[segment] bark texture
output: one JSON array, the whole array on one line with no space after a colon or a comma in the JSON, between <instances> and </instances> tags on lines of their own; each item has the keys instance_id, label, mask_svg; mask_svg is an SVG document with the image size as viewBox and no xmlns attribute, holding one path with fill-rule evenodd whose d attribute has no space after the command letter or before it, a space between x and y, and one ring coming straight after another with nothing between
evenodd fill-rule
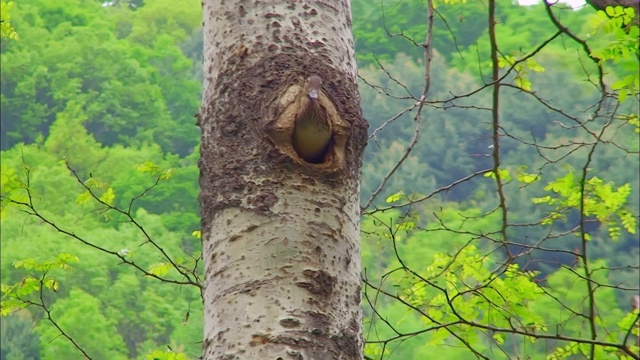
<instances>
[{"instance_id":1,"label":"bark texture","mask_svg":"<svg viewBox=\"0 0 640 360\"><path fill-rule=\"evenodd\" d=\"M201 202L205 272L205 359L360 359L362 355L360 292L359 214L359 180L363 149L366 141L366 124L362 119L357 88L349 2L345 0L325 1L280 1L204 0L204 96L198 119L202 132L200 170ZM322 100L332 121L333 138L326 159L318 164L308 163L298 157L291 144L295 106L293 101L310 75L322 76Z\"/></svg>"}]
</instances>

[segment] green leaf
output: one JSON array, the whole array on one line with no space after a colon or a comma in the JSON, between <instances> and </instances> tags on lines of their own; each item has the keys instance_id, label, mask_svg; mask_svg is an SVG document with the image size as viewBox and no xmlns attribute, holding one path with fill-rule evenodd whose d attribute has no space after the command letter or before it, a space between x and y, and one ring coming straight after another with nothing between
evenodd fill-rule
<instances>
[{"instance_id":1,"label":"green leaf","mask_svg":"<svg viewBox=\"0 0 640 360\"><path fill-rule=\"evenodd\" d=\"M149 360L187 360L186 356L184 353L180 353L171 351L164 351L156 350L146 355L146 359Z\"/></svg>"},{"instance_id":2,"label":"green leaf","mask_svg":"<svg viewBox=\"0 0 640 360\"><path fill-rule=\"evenodd\" d=\"M629 85L633 84L634 80L634 75L630 75L620 79L612 84L611 87L614 90L619 90L629 86Z\"/></svg>"},{"instance_id":3,"label":"green leaf","mask_svg":"<svg viewBox=\"0 0 640 360\"><path fill-rule=\"evenodd\" d=\"M59 288L59 282L54 279L48 279L43 282L43 286L48 289L55 291L57 291Z\"/></svg>"},{"instance_id":4,"label":"green leaf","mask_svg":"<svg viewBox=\"0 0 640 360\"><path fill-rule=\"evenodd\" d=\"M516 177L518 181L523 183L528 184L535 182L539 180L539 176L535 174L531 174L522 172L523 173L518 173Z\"/></svg>"},{"instance_id":5,"label":"green leaf","mask_svg":"<svg viewBox=\"0 0 640 360\"><path fill-rule=\"evenodd\" d=\"M532 87L531 86L531 82L527 79L521 76L518 76L515 78L515 82L516 86L524 90L530 91Z\"/></svg>"},{"instance_id":6,"label":"green leaf","mask_svg":"<svg viewBox=\"0 0 640 360\"><path fill-rule=\"evenodd\" d=\"M512 177L507 169L500 169L498 170L500 177L501 181L505 182L513 180L512 179ZM496 179L496 174L492 171L488 171L482 176L487 177L489 177L493 179Z\"/></svg>"},{"instance_id":7,"label":"green leaf","mask_svg":"<svg viewBox=\"0 0 640 360\"><path fill-rule=\"evenodd\" d=\"M115 198L115 194L112 188L110 187L101 195L99 199L103 202L109 205L112 205Z\"/></svg>"},{"instance_id":8,"label":"green leaf","mask_svg":"<svg viewBox=\"0 0 640 360\"><path fill-rule=\"evenodd\" d=\"M0 36L3 38L7 38L17 40L20 38L11 24L11 11L14 5L14 1L5 2L7 1L2 1L0 7Z\"/></svg>"},{"instance_id":9,"label":"green leaf","mask_svg":"<svg viewBox=\"0 0 640 360\"><path fill-rule=\"evenodd\" d=\"M174 169L170 168L161 172L159 176L161 180L166 180L170 179L173 175L174 173Z\"/></svg>"},{"instance_id":10,"label":"green leaf","mask_svg":"<svg viewBox=\"0 0 640 360\"><path fill-rule=\"evenodd\" d=\"M136 166L136 170L142 173L156 173L162 170L163 169L154 163L154 162L150 161L146 161L146 162L139 164Z\"/></svg>"},{"instance_id":11,"label":"green leaf","mask_svg":"<svg viewBox=\"0 0 640 360\"><path fill-rule=\"evenodd\" d=\"M636 230L637 224L636 219L630 212L626 211L621 211L619 214L620 219L621 223L625 229L625 230L631 234L636 234Z\"/></svg>"},{"instance_id":12,"label":"green leaf","mask_svg":"<svg viewBox=\"0 0 640 360\"><path fill-rule=\"evenodd\" d=\"M26 307L27 307L28 304L19 300L15 299L7 299L9 300L4 300L0 301L0 315L2 316L6 316L11 314Z\"/></svg>"},{"instance_id":13,"label":"green leaf","mask_svg":"<svg viewBox=\"0 0 640 360\"><path fill-rule=\"evenodd\" d=\"M614 17L615 13L614 8L611 6L607 6L605 9L606 14L610 17Z\"/></svg>"},{"instance_id":14,"label":"green leaf","mask_svg":"<svg viewBox=\"0 0 640 360\"><path fill-rule=\"evenodd\" d=\"M623 90L618 93L618 99L621 103L625 101L627 97L627 91Z\"/></svg>"},{"instance_id":15,"label":"green leaf","mask_svg":"<svg viewBox=\"0 0 640 360\"><path fill-rule=\"evenodd\" d=\"M80 261L78 257L78 256L68 253L60 253L54 260L60 267L62 269L67 269L71 268L67 265L70 263L76 263Z\"/></svg>"},{"instance_id":16,"label":"green leaf","mask_svg":"<svg viewBox=\"0 0 640 360\"><path fill-rule=\"evenodd\" d=\"M396 202L400 200L405 197L405 195L403 191L399 191L389 196L385 199L386 203L391 203Z\"/></svg>"},{"instance_id":17,"label":"green leaf","mask_svg":"<svg viewBox=\"0 0 640 360\"><path fill-rule=\"evenodd\" d=\"M160 277L165 275L173 268L172 264L168 262L163 262L165 263L158 263L153 265L149 268L149 272L152 274Z\"/></svg>"},{"instance_id":18,"label":"green leaf","mask_svg":"<svg viewBox=\"0 0 640 360\"><path fill-rule=\"evenodd\" d=\"M513 179L510 173L507 169L499 169L499 173L501 180L505 182L510 181Z\"/></svg>"},{"instance_id":19,"label":"green leaf","mask_svg":"<svg viewBox=\"0 0 640 360\"><path fill-rule=\"evenodd\" d=\"M84 184L89 188L100 187L100 182L96 179L92 177L91 177L85 181Z\"/></svg>"},{"instance_id":20,"label":"green leaf","mask_svg":"<svg viewBox=\"0 0 640 360\"><path fill-rule=\"evenodd\" d=\"M535 72L544 72L544 67L540 64L533 58L528 58L525 63L527 68Z\"/></svg>"},{"instance_id":21,"label":"green leaf","mask_svg":"<svg viewBox=\"0 0 640 360\"><path fill-rule=\"evenodd\" d=\"M76 199L76 203L80 205L86 204L92 197L90 191L87 190L79 195Z\"/></svg>"}]
</instances>

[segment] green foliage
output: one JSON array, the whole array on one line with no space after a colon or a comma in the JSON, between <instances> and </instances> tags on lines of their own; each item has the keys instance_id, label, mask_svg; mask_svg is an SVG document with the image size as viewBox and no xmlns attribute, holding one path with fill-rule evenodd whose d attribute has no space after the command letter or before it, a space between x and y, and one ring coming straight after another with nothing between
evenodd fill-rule
<instances>
[{"instance_id":1,"label":"green foliage","mask_svg":"<svg viewBox=\"0 0 640 360\"><path fill-rule=\"evenodd\" d=\"M124 341L117 331L116 322L106 316L100 300L84 291L76 288L70 288L69 296L56 301L52 316L60 327L86 352L90 354L95 358L108 359L127 359ZM61 340L58 329L50 326L35 328L41 339L42 359L58 359L62 358L69 359L78 358L78 351L70 342ZM91 331L87 331L86 325L91 324Z\"/></svg>"},{"instance_id":2,"label":"green foliage","mask_svg":"<svg viewBox=\"0 0 640 360\"><path fill-rule=\"evenodd\" d=\"M39 2L27 4L16 11L15 23L21 27L22 41L3 48L2 87L2 142L4 150L20 141L33 142L47 135L56 121L70 123L80 135L88 131L101 144L109 146L119 143L136 146L153 142L161 145L165 151L185 155L193 150L197 136L192 115L198 107L198 82L189 79L191 64L175 43L180 39L170 36L184 33L181 22L166 24L154 38L154 43L141 43L135 32L130 33L131 38L117 34L116 24L124 25L123 15L116 9L100 6L99 2L84 0L80 6L64 2ZM127 24L132 27L150 16L146 11L141 10L128 14ZM68 150L74 149L55 140L56 146Z\"/></svg>"},{"instance_id":3,"label":"green foliage","mask_svg":"<svg viewBox=\"0 0 640 360\"><path fill-rule=\"evenodd\" d=\"M497 276L493 271L495 266L488 257L480 255L474 246L468 246L453 255L437 254L425 273L426 279L434 279L442 273L447 292L428 298L414 296L418 292L412 291L411 298L420 306L429 306L429 316L423 319L427 325L432 326L445 322L456 322L460 318L494 327L510 327L523 329L545 330L545 326L540 316L532 312L527 305L539 298L544 293L533 280L537 274L533 272L521 272L516 264L507 266L502 274ZM460 334L468 334L475 331L472 326L460 325ZM433 344L443 343L444 339L431 340ZM498 334L500 341L504 342L504 335ZM457 315L449 309L455 309ZM482 286L491 283L490 287Z\"/></svg>"},{"instance_id":4,"label":"green foliage","mask_svg":"<svg viewBox=\"0 0 640 360\"><path fill-rule=\"evenodd\" d=\"M146 359L149 360L187 360L187 357L182 353L178 353L168 350L169 351L164 351L156 350L146 355Z\"/></svg>"},{"instance_id":5,"label":"green foliage","mask_svg":"<svg viewBox=\"0 0 640 360\"><path fill-rule=\"evenodd\" d=\"M499 177L503 182L507 183L513 180L513 179L510 173L507 169L498 169L498 172L490 171L484 174L484 177L488 177L494 179L494 180L498 178Z\"/></svg>"},{"instance_id":6,"label":"green foliage","mask_svg":"<svg viewBox=\"0 0 640 360\"><path fill-rule=\"evenodd\" d=\"M536 333L551 337L559 330L577 336L585 331L583 317L576 314L587 314L589 306L583 291L587 282L607 283L609 267L602 261L592 261L589 276L581 266L575 270L564 266L543 279L539 272L521 270L517 264L502 265L489 254L492 244L474 239L476 233L492 234L497 228L495 224L497 218L484 218L479 211L457 210L450 205L443 205L445 210L431 218L423 215L418 211L402 214L395 210L376 214L363 220L363 260L367 282L371 282L372 290L365 290L365 302L375 301L376 311L373 315L365 307L365 314L372 321L364 323L368 344L365 353L375 358L389 350L376 341L395 335L401 337L406 336L407 350L393 350L394 357L420 359L441 348L451 352L457 342L451 335L463 339L477 350L489 349L494 345L521 347L531 354L561 358L573 350L577 354L588 354L590 347L577 343L567 343L547 351L552 343L536 341ZM623 338L631 323L638 319L625 314L613 305L608 311L600 313L596 321L603 341L616 342ZM594 291L596 304L611 304L616 301L613 287L602 287ZM603 346L596 349L597 358L614 358L622 355L614 348ZM386 200L393 203L409 200L399 191ZM483 334L478 332L478 327L504 330ZM413 332L419 332L420 341L411 340ZM482 248L471 245L475 240ZM447 252L438 252L438 249L451 249ZM385 301L384 294L392 298ZM374 321L378 317L386 321ZM374 281L381 277L379 284Z\"/></svg>"},{"instance_id":7,"label":"green foliage","mask_svg":"<svg viewBox=\"0 0 640 360\"><path fill-rule=\"evenodd\" d=\"M9 316L3 317L0 323L0 339L1 343L0 348L0 358L10 360L35 360L40 359L40 354L38 336L32 330L34 324L28 312L24 311L20 311Z\"/></svg>"},{"instance_id":8,"label":"green foliage","mask_svg":"<svg viewBox=\"0 0 640 360\"><path fill-rule=\"evenodd\" d=\"M469 358L472 349L493 359L583 357L591 351L588 344L535 338L539 335L590 338L583 319L590 314L586 277L594 281L598 341L620 342L638 316L625 310L627 292L612 289L618 284L637 289L637 231L638 193L637 134L640 128L634 99L638 94L637 30L628 9L610 8L604 13L565 9L556 12L563 24L576 34L590 34L587 43L605 68L605 83L619 95L611 123L593 154L585 180L573 169L582 168L593 136L605 122L583 112L599 101L593 85L596 66L578 45L563 36L547 44L542 51L521 62L555 32L542 5L527 7L513 6L510 1L497 1L497 30L501 72L514 67L501 91L501 163L497 166L507 203L510 226L502 233L492 151L488 90L468 95L491 80L485 2L437 1L430 93L420 123L414 112L424 75L425 1L371 1L352 0L360 76L376 88L361 83L362 106L372 132L398 113L398 119L371 135L363 169L362 197L365 202L404 154L414 134L420 139L372 204L386 210L362 217L362 256L366 279L378 289L365 288L365 299L376 307L365 306L366 354L374 358L421 359L437 356L454 359ZM78 358L79 352L50 325L40 321L44 314L15 296L32 297L43 290L53 318L95 358L182 359L200 354L202 303L197 288L159 283L151 275L173 280L182 278L173 264L202 274L200 220L198 212L197 129L192 124L200 93L198 66L201 58L200 3L157 0L132 10L89 0L56 2L36 0L5 11L12 3L2 2L3 37L7 24L19 29L21 42L2 40L2 254L3 314L2 359ZM581 240L569 235L581 221L580 207L586 226L596 222L602 229L584 230L589 242L588 271L571 251ZM23 211L30 200L46 219L108 252L99 252L58 232ZM173 261L162 258L128 218L110 208L126 209ZM597 346L594 357L605 359L626 356L609 347ZM534 239L544 239L545 252L528 249ZM383 341L392 336L404 343L399 349ZM148 275L143 277L124 262L136 263ZM573 119L552 110L553 106L577 116ZM452 186L448 185L475 173L479 175ZM530 94L549 100L545 106ZM50 260L51 254L72 254Z\"/></svg>"},{"instance_id":9,"label":"green foliage","mask_svg":"<svg viewBox=\"0 0 640 360\"><path fill-rule=\"evenodd\" d=\"M2 194L1 203L1 218L3 221L6 215L6 210L13 204L12 200L16 202L24 203L28 200L25 192L20 191L26 189L26 184L20 180L15 169L9 167L3 164L0 177L1 181Z\"/></svg>"},{"instance_id":10,"label":"green foliage","mask_svg":"<svg viewBox=\"0 0 640 360\"><path fill-rule=\"evenodd\" d=\"M508 55L504 55L499 59L498 64L500 68L513 68L516 74L514 80L516 86L524 90L531 91L532 89L532 85L528 78L527 73L530 71L539 72L543 72L544 68L538 62L532 58L528 58L523 62L517 60L516 57Z\"/></svg>"},{"instance_id":11,"label":"green foliage","mask_svg":"<svg viewBox=\"0 0 640 360\"><path fill-rule=\"evenodd\" d=\"M11 13L12 9L15 4L12 0L8 2L4 0L0 2L0 37L6 38L17 40L19 37L11 23Z\"/></svg>"},{"instance_id":12,"label":"green foliage","mask_svg":"<svg viewBox=\"0 0 640 360\"><path fill-rule=\"evenodd\" d=\"M480 254L484 251L468 244L473 240L472 234L457 234L445 231L445 229L459 229L463 224L470 233L475 229L490 232L495 218L479 218L479 211L467 209L462 213L446 205L443 212L428 220L426 230L420 225L426 221L415 214L408 218L417 226L405 227L407 217L392 212L385 215L376 215L376 220L366 218L362 224L365 244L379 238L371 253L363 252L363 259L368 279L375 279L377 274L385 274L383 282L395 290L396 301L377 301L377 315L389 320L399 333L409 334L419 328L434 329L420 336L421 344L413 344L410 352L399 352L396 356L419 359L435 351L455 348L455 340L449 336L451 331L475 345L483 341L472 324L480 324L497 327L519 326L523 329L543 329L542 319L527 306L544 293L534 281L537 273L518 270L518 265L511 265L496 274L495 270L500 267L492 257ZM380 324L366 328L367 340L375 343L375 339L381 339L390 333L389 327ZM402 262L391 261L379 262L393 257L383 255L392 249L385 248L385 238L390 238L394 243L394 251ZM507 334L496 333L493 341L507 341L513 337ZM382 347L371 345L367 353L371 355L381 354ZM421 315L415 317L406 312L411 309L419 309ZM445 254L438 250L449 249ZM446 329L440 324L450 324ZM464 356L461 348L458 356ZM363 250L373 247L369 244ZM459 322L461 316L466 322Z\"/></svg>"},{"instance_id":13,"label":"green foliage","mask_svg":"<svg viewBox=\"0 0 640 360\"><path fill-rule=\"evenodd\" d=\"M552 205L553 209L542 223L549 224L557 220L566 219L568 209L582 209L584 216L593 216L601 223L606 225L610 238L614 241L619 240L622 228L631 234L635 234L637 225L632 209L627 204L631 191L630 184L625 184L614 190L613 185L593 176L586 180L583 187L579 182L580 180L573 171L569 171L564 177L556 179L545 187L545 191L553 192L554 196L548 195L531 199L536 204L547 204Z\"/></svg>"},{"instance_id":14,"label":"green foliage","mask_svg":"<svg viewBox=\"0 0 640 360\"><path fill-rule=\"evenodd\" d=\"M584 290L587 286L586 271L582 266L575 268L563 267L548 277L546 290L549 296L540 297L532 306L532 310L542 315L547 326L578 334L589 330L584 322L584 316L590 312L589 297L585 297ZM599 339L606 341L616 341L624 338L631 327L622 327L621 324L629 325L623 321L630 316L621 311L613 295L614 289L605 287L594 290L593 294L597 304L607 304L607 311L597 311L594 322ZM578 354L582 357L589 356L590 347L586 344L572 342L559 345L549 355L548 359L562 359ZM596 283L603 283L607 281L609 271L606 263L601 260L590 263L591 271L589 277ZM596 359L607 359L630 358L614 349L599 345L596 349Z\"/></svg>"},{"instance_id":15,"label":"green foliage","mask_svg":"<svg viewBox=\"0 0 640 360\"><path fill-rule=\"evenodd\" d=\"M46 315L45 319L50 321L55 328L55 331L60 331L60 325L52 319L49 307L45 302L45 298L49 297L50 292L57 293L60 289L60 283L58 279L58 270L63 270L67 271L72 270L71 264L79 261L78 257L70 254L63 253L50 260L40 261L30 258L13 262L14 269L24 269L25 273L19 282L10 285L2 284L2 300L0 304L0 313L4 316L15 313L28 307L38 307L45 311ZM65 338L70 341L69 335L64 332ZM77 348L73 347L70 353L75 353ZM10 352L14 352L14 347L12 347ZM20 351L20 347L17 347L16 351ZM45 354L44 358L48 358Z\"/></svg>"},{"instance_id":16,"label":"green foliage","mask_svg":"<svg viewBox=\"0 0 640 360\"><path fill-rule=\"evenodd\" d=\"M490 163L468 156L486 151L488 142L475 140L485 130L482 114L455 107L444 112L426 108L420 127L420 137L412 152L388 182L386 187L380 198L383 199L397 189L402 189L405 193L418 195L426 188L431 188L454 181L482 168ZM417 124L413 119L416 111L404 111L415 104L413 99L391 100L386 96L385 92L397 97L407 97L407 91L417 97L420 89L415 79L422 77L422 67L408 56L400 54L395 57L393 62L385 65L385 69L394 75L394 79L390 79L385 73L372 66L360 68L360 75L370 83L380 87L377 91L361 82L361 90L364 115L373 131L394 115L401 114L399 118L371 136L363 165L362 198L365 202L381 180L395 165L398 159L402 157L415 131ZM433 73L431 94L435 97L448 97L448 92L457 93L464 93L474 88L473 79L470 75L451 69L447 69L443 57L436 53L432 65L439 70ZM454 189L450 194L452 200L460 200L476 190L472 187L468 188L463 187ZM396 81L407 85L407 90L398 85ZM461 98L460 105L470 104Z\"/></svg>"},{"instance_id":17,"label":"green foliage","mask_svg":"<svg viewBox=\"0 0 640 360\"><path fill-rule=\"evenodd\" d=\"M422 137L379 195L377 207L362 222L365 277L365 318L366 353L373 358L423 359L437 353L446 358L465 358L478 353L493 359L524 357L535 359L562 358L571 354L605 359L628 357L618 346L593 346L585 342L550 340L560 334L577 339L589 337L590 327L583 321L596 306L595 329L599 341L620 345L624 340L624 320L628 330L636 319L623 314L629 292L618 288L637 289L637 194L637 105L624 100L637 97L637 46L633 28L620 21L610 22L611 33L590 26L591 11L553 8L558 19L574 34L590 34L586 41L593 54L584 53L584 46L559 36L535 54L536 49L555 33L543 5L524 8L497 3L497 32L501 73L514 69L503 82L516 85L500 88L500 155L499 174L481 169L492 169L492 145L489 114L477 110L490 107L486 92L472 92L490 81L489 41L484 35L486 23L474 28L474 40L457 53L453 48L438 47L432 62L431 86L421 124L416 126L416 115L406 110L418 101L416 79L423 77L422 48L407 46L410 42L387 37L383 27L371 21L353 27L359 52L360 74L366 82L361 88L364 112L373 130L363 170L363 196L379 185L370 181L385 177L404 153L414 132ZM407 1L391 5L383 20L389 30L421 41L425 14L423 2ZM618 101L606 106L621 106L612 114L583 114L600 100L592 89L599 66L604 66L604 82L617 92ZM501 232L500 204L495 196L497 177L506 200L505 219L509 225ZM472 179L452 187L447 185L474 172L492 180L483 182ZM582 240L571 233L588 238L589 258L583 259L578 251ZM387 55L377 53L375 45L395 41ZM602 62L597 65L588 57L603 49ZM631 13L616 9L609 16L623 18ZM468 4L456 4L447 10L465 11ZM380 64L368 67L373 60L368 52L375 52ZM588 167L584 180L574 169ZM368 19L376 18L370 6L364 13ZM395 9L413 9L393 18ZM438 5L437 10L443 14L448 6ZM583 261L589 264L589 271L580 267ZM466 106L478 111L462 111Z\"/></svg>"},{"instance_id":18,"label":"green foliage","mask_svg":"<svg viewBox=\"0 0 640 360\"><path fill-rule=\"evenodd\" d=\"M24 277L17 283L10 285L2 284L2 301L0 305L0 313L3 317L27 306L31 303L37 303L37 299L45 289L57 292L60 285L55 275L54 269L69 270L73 269L69 264L78 262L79 260L76 256L64 253L51 260L45 261L38 261L33 258L16 261L12 265L17 269L33 270L35 274L30 274Z\"/></svg>"},{"instance_id":19,"label":"green foliage","mask_svg":"<svg viewBox=\"0 0 640 360\"><path fill-rule=\"evenodd\" d=\"M376 59L386 63L393 61L395 56L402 53L409 56L414 60L421 59L423 48L418 46L425 41L426 31L425 21L426 17L426 3L422 1L392 1L386 0L373 3L366 0L355 0L351 2L353 17L353 27L358 63L361 68L377 63ZM459 51L475 43L486 30L485 4L481 2L463 2L458 3L454 6L437 4L438 15L434 21L434 48L448 60L460 56Z\"/></svg>"},{"instance_id":20,"label":"green foliage","mask_svg":"<svg viewBox=\"0 0 640 360\"><path fill-rule=\"evenodd\" d=\"M144 354L168 345L191 354L198 354L202 313L199 293L182 287L169 287L131 274L132 269L118 264L123 261L100 254L79 242L73 242L25 214L15 201L28 202L27 183L36 208L58 226L72 230L76 235L116 253L148 270L158 263L157 254L131 223L119 223L123 217L97 210L105 208L82 185L86 186L105 204L129 206L132 193L144 194L145 208L172 209L165 201L151 198L155 192L173 194L172 186L184 189L186 184L176 183L176 179L183 179L185 170L197 175L195 165L173 157L163 158L158 149L105 148L94 143L92 150L96 155L97 163L86 163L89 171L78 172L83 182L78 182L69 171L76 159L59 161L39 145L26 145L2 153L2 199L3 203L2 284L20 284L27 271L38 264L53 265L46 255L63 251L75 254L82 262L75 264L73 275L59 271L45 285L57 290L52 316L70 329L77 329L80 323L86 331L89 321L73 319L76 315L65 310L68 303L60 300L79 295L78 302L92 302L91 298L100 299L100 309L86 310L97 314L96 326L103 326L97 333L125 342L114 346L113 351L106 348L95 352L91 340L86 339L80 344L96 358L118 358L120 352L130 358L144 358ZM132 207L133 215L150 235L185 268L194 267L200 252L199 240L189 235L188 228L199 229L197 204L178 216L172 213L154 214L138 206ZM78 350L63 344L64 339L57 339L54 351L61 351L72 358L77 357ZM176 205L196 202L197 187L192 187L184 198L177 199ZM24 303L11 298L3 299L3 310L24 307ZM38 331L44 349L55 335L55 330ZM37 289L35 281L26 276L22 291ZM180 232L171 232L164 224L173 224ZM40 316L39 311L28 308L34 319ZM16 259L20 269L7 268ZM185 321L185 313L191 313L194 320ZM183 222L184 217L197 219L192 222ZM25 254L33 254L32 260L25 260ZM73 287L83 292L70 292ZM174 270L168 276L176 274Z\"/></svg>"},{"instance_id":21,"label":"green foliage","mask_svg":"<svg viewBox=\"0 0 640 360\"><path fill-rule=\"evenodd\" d=\"M612 89L618 91L619 101L623 102L630 96L637 94L640 88L639 83L639 76L637 70L639 51L639 33L637 21L637 16L634 7L610 6L604 11L597 11L589 20L590 34L601 44L592 50L592 55L598 58L602 63L609 61L620 64L627 69L631 70L630 74L619 79L611 85Z\"/></svg>"}]
</instances>

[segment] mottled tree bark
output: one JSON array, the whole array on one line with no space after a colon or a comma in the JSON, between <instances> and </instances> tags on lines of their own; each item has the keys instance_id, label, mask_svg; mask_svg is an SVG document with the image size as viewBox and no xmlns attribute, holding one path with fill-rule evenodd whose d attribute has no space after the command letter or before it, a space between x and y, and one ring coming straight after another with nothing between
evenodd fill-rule
<instances>
[{"instance_id":1,"label":"mottled tree bark","mask_svg":"<svg viewBox=\"0 0 640 360\"><path fill-rule=\"evenodd\" d=\"M359 180L363 149L366 141L366 124L362 118L356 82L356 68L351 30L350 6L348 0L320 1L282 1L204 0L204 93L198 121L202 131L200 170L201 202L205 272L205 359L362 359L360 290L359 215ZM324 157L310 164L299 156L290 141L304 80L312 75L322 76L322 92L317 100L331 123L331 141Z\"/></svg>"}]
</instances>

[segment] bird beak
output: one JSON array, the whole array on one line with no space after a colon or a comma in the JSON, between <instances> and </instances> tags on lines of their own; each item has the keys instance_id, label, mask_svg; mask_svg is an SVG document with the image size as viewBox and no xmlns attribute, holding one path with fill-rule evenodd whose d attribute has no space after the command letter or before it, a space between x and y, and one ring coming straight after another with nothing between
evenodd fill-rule
<instances>
[{"instance_id":1,"label":"bird beak","mask_svg":"<svg viewBox=\"0 0 640 360\"><path fill-rule=\"evenodd\" d=\"M309 97L313 99L318 99L318 90L315 89L311 89L308 94Z\"/></svg>"}]
</instances>

